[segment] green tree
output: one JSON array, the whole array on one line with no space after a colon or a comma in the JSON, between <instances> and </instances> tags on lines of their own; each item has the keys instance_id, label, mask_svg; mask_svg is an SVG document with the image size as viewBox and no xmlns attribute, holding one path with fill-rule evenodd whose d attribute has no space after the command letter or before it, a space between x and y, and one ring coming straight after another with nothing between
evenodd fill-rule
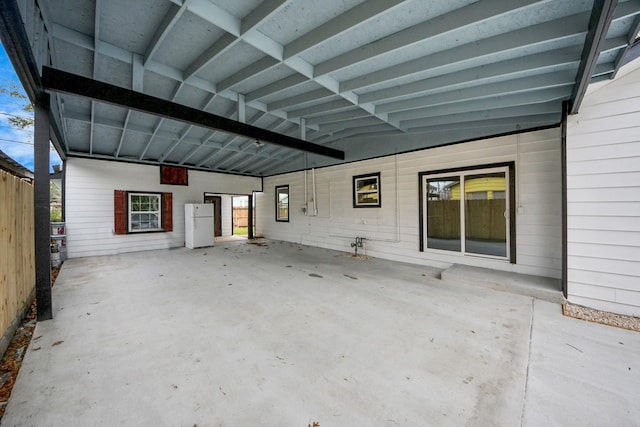
<instances>
[{"instance_id":1,"label":"green tree","mask_svg":"<svg viewBox=\"0 0 640 427\"><path fill-rule=\"evenodd\" d=\"M26 115L8 115L8 120L10 124L20 129L25 129L30 128L34 125L33 106L29 101L26 95L17 83L12 83L4 87L0 87L0 94L5 94L17 101L13 103L18 105L25 114Z\"/></svg>"}]
</instances>

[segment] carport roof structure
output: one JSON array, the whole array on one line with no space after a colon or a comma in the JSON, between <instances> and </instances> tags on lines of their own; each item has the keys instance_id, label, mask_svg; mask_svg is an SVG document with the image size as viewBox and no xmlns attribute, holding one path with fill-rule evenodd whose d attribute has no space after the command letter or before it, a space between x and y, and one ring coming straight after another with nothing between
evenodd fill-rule
<instances>
[{"instance_id":1,"label":"carport roof structure","mask_svg":"<svg viewBox=\"0 0 640 427\"><path fill-rule=\"evenodd\" d=\"M509 132L559 125L564 105L575 114L589 82L612 78L620 66L639 55L640 0L535 0L365 0L60 0L56 1L10 0L3 2L2 38L33 97L45 90L51 93L52 117L63 155L154 164L176 165L194 169L263 176L314 166L358 160Z\"/></svg>"}]
</instances>

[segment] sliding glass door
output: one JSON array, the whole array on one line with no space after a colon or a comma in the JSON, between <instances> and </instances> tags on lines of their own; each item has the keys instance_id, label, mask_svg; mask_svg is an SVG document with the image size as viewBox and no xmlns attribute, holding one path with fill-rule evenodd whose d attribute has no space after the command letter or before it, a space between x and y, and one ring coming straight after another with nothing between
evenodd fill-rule
<instances>
[{"instance_id":1,"label":"sliding glass door","mask_svg":"<svg viewBox=\"0 0 640 427\"><path fill-rule=\"evenodd\" d=\"M433 249L457 252L465 254L509 259L509 177L508 166L488 169L470 170L423 176L423 182L425 222L425 245L427 249Z\"/></svg>"}]
</instances>

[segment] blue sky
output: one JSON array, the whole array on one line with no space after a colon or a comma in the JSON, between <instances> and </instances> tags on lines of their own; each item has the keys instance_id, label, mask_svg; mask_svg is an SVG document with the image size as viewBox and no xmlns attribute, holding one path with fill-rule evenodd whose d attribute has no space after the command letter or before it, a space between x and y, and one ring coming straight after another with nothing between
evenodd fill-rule
<instances>
[{"instance_id":1,"label":"blue sky","mask_svg":"<svg viewBox=\"0 0 640 427\"><path fill-rule=\"evenodd\" d=\"M23 110L23 105L25 101L11 97L8 95L0 93L0 150L33 172L33 129L27 129L23 130L14 128L8 121L8 117L12 115L25 116L32 115ZM2 44L0 42L0 85L5 88L9 88L12 84L16 84L21 87L20 82L17 76ZM50 164L60 164L61 161L55 150L50 153Z\"/></svg>"}]
</instances>

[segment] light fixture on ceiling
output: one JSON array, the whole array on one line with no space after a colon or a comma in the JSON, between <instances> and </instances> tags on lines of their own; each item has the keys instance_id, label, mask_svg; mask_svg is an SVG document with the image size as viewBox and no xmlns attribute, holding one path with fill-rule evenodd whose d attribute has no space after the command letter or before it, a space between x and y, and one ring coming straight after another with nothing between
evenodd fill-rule
<instances>
[{"instance_id":1,"label":"light fixture on ceiling","mask_svg":"<svg viewBox=\"0 0 640 427\"><path fill-rule=\"evenodd\" d=\"M264 145L265 144L261 141L257 139L256 139L254 143L254 144L256 147L260 147Z\"/></svg>"}]
</instances>

